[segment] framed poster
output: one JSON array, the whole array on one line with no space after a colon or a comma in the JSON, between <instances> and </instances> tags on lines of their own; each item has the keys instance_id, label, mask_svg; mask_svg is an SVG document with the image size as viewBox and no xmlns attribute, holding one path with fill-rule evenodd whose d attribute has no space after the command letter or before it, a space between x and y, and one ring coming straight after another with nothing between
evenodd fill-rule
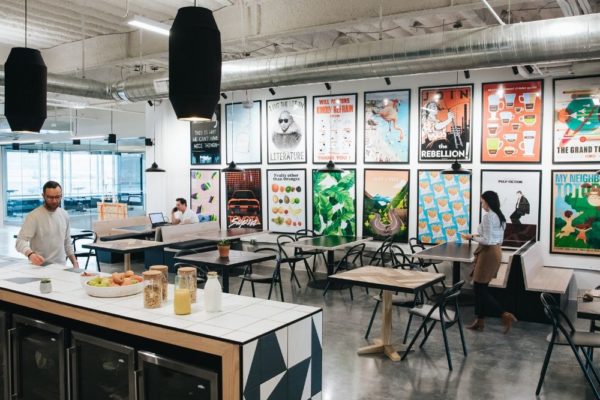
<instances>
[{"instance_id":1,"label":"framed poster","mask_svg":"<svg viewBox=\"0 0 600 400\"><path fill-rule=\"evenodd\" d=\"M460 233L469 233L471 218L471 175L459 175L455 174L443 175L439 171L427 170L418 170L418 216L417 237L424 243L462 242Z\"/></svg>"},{"instance_id":2,"label":"framed poster","mask_svg":"<svg viewBox=\"0 0 600 400\"><path fill-rule=\"evenodd\" d=\"M268 164L287 163L306 163L307 159L306 155L307 151L306 128L306 97L299 97L295 98L291 98L266 101L267 113L267 144Z\"/></svg>"},{"instance_id":3,"label":"framed poster","mask_svg":"<svg viewBox=\"0 0 600 400\"><path fill-rule=\"evenodd\" d=\"M363 226L363 235L371 236L376 240L384 240L393 234L395 242L408 243L409 182L410 170L374 169L365 169L364 174Z\"/></svg>"},{"instance_id":4,"label":"framed poster","mask_svg":"<svg viewBox=\"0 0 600 400\"><path fill-rule=\"evenodd\" d=\"M234 103L226 104L226 163L234 161L238 164L260 164L262 160L261 133L261 101L253 101L255 102Z\"/></svg>"},{"instance_id":5,"label":"framed poster","mask_svg":"<svg viewBox=\"0 0 600 400\"><path fill-rule=\"evenodd\" d=\"M294 233L301 229L305 229L307 220L306 181L306 170L267 170L268 227L269 231L280 233Z\"/></svg>"},{"instance_id":6,"label":"framed poster","mask_svg":"<svg viewBox=\"0 0 600 400\"><path fill-rule=\"evenodd\" d=\"M316 233L324 235L340 235L355 236L357 232L356 227L356 170L352 169L346 169L342 172L323 172L313 169L312 175L313 183L313 229Z\"/></svg>"},{"instance_id":7,"label":"framed poster","mask_svg":"<svg viewBox=\"0 0 600 400\"><path fill-rule=\"evenodd\" d=\"M481 194L489 190L494 191L498 194L500 202L500 208L506 219L506 226L502 245L506 247L519 247L531 239L539 239L541 188L541 171L537 170L481 170ZM480 205L480 221L483 212Z\"/></svg>"},{"instance_id":8,"label":"framed poster","mask_svg":"<svg viewBox=\"0 0 600 400\"><path fill-rule=\"evenodd\" d=\"M495 83L483 83L482 88L482 133L481 158L482 162L495 163L541 163L542 125L543 99L543 80L538 80Z\"/></svg>"},{"instance_id":9,"label":"framed poster","mask_svg":"<svg viewBox=\"0 0 600 400\"><path fill-rule=\"evenodd\" d=\"M420 134L419 147L419 162L428 161L432 162L458 159L471 162L472 134L472 103L473 85L463 85L420 88L419 98L420 114L419 130Z\"/></svg>"},{"instance_id":10,"label":"framed poster","mask_svg":"<svg viewBox=\"0 0 600 400\"><path fill-rule=\"evenodd\" d=\"M550 253L561 253L579 255L600 255L600 175L597 175L595 170L552 170L552 200Z\"/></svg>"},{"instance_id":11,"label":"framed poster","mask_svg":"<svg viewBox=\"0 0 600 400\"><path fill-rule=\"evenodd\" d=\"M214 164L221 164L221 132L220 105L217 105L212 121L190 122L191 149L191 165Z\"/></svg>"},{"instance_id":12,"label":"framed poster","mask_svg":"<svg viewBox=\"0 0 600 400\"><path fill-rule=\"evenodd\" d=\"M336 163L356 163L356 94L339 94L341 95L317 96L313 97L313 163L326 163L330 160Z\"/></svg>"},{"instance_id":13,"label":"framed poster","mask_svg":"<svg viewBox=\"0 0 600 400\"><path fill-rule=\"evenodd\" d=\"M245 227L262 229L262 214L261 169L247 169L242 172L230 172L225 174L226 188L226 210L227 228L236 228Z\"/></svg>"},{"instance_id":14,"label":"framed poster","mask_svg":"<svg viewBox=\"0 0 600 400\"><path fill-rule=\"evenodd\" d=\"M190 175L190 207L196 214L200 222L220 221L220 170L192 169Z\"/></svg>"},{"instance_id":15,"label":"framed poster","mask_svg":"<svg viewBox=\"0 0 600 400\"><path fill-rule=\"evenodd\" d=\"M409 163L410 106L411 90L401 90L370 92L364 92L364 118L365 122L364 129L364 157L365 163Z\"/></svg>"},{"instance_id":16,"label":"framed poster","mask_svg":"<svg viewBox=\"0 0 600 400\"><path fill-rule=\"evenodd\" d=\"M589 76L589 77L554 79L554 105L553 162L558 163L600 162L600 76Z\"/></svg>"}]
</instances>

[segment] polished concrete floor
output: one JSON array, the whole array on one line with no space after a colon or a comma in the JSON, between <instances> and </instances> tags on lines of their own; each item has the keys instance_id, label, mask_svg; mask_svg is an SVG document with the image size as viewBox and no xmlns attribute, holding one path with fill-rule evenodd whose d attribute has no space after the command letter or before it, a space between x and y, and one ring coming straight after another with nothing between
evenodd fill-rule
<instances>
[{"instance_id":1,"label":"polished concrete floor","mask_svg":"<svg viewBox=\"0 0 600 400\"><path fill-rule=\"evenodd\" d=\"M354 288L354 301L350 300L349 291L331 292L324 298L321 291L306 287L307 278L305 272L298 273L302 288L291 286L289 272L283 271L285 301L322 307L324 318L323 399L369 399L534 399L536 386L547 345L545 338L550 331L549 325L519 321L508 335L503 335L499 319L487 319L485 332L465 331L469 356L463 358L457 326L450 328L449 335L454 370L449 372L439 327L435 330L424 348L411 352L405 361L393 362L382 356L357 356L356 349L369 343L363 338L374 304L372 298L361 288ZM593 397L570 349L566 348L555 348L540 399L592 399ZM0 229L0 254L15 255L13 235L19 228L6 226ZM394 340L400 344L407 319L406 309L393 310L394 327ZM461 309L465 323L471 322L473 315L472 306ZM269 286L257 284L257 296L266 297ZM380 319L378 314L370 338L379 336ZM102 271L123 269L121 264L103 265ZM232 278L232 291L237 291L240 278ZM589 323L580 320L576 323L578 328L585 329ZM250 285L245 285L243 295L251 295ZM569 305L569 314L574 315L574 304ZM134 269L142 270L141 264L134 264ZM413 323L412 335L418 325Z\"/></svg>"}]
</instances>

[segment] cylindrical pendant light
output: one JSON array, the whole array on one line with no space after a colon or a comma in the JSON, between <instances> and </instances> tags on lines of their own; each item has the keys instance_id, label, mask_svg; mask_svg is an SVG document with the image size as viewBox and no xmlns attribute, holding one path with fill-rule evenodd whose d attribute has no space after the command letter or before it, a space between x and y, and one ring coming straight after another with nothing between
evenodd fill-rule
<instances>
[{"instance_id":1,"label":"cylindrical pendant light","mask_svg":"<svg viewBox=\"0 0 600 400\"><path fill-rule=\"evenodd\" d=\"M198 121L211 120L219 99L221 78L221 42L220 33L211 11L201 7L184 7L179 9L170 31L169 44L169 97L178 120Z\"/></svg>"}]
</instances>

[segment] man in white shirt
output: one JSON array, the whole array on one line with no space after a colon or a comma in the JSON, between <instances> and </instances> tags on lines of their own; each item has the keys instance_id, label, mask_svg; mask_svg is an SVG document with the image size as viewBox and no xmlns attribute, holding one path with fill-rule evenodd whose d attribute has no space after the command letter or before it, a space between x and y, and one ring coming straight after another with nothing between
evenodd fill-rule
<instances>
[{"instance_id":1,"label":"man in white shirt","mask_svg":"<svg viewBox=\"0 0 600 400\"><path fill-rule=\"evenodd\" d=\"M65 264L67 256L75 268L79 267L71 242L69 217L66 211L60 208L62 196L62 188L58 182L48 180L43 187L43 195L44 203L29 213L26 217L17 238L16 249L27 257L32 264L40 266L46 264Z\"/></svg>"},{"instance_id":2,"label":"man in white shirt","mask_svg":"<svg viewBox=\"0 0 600 400\"><path fill-rule=\"evenodd\" d=\"M199 222L198 218L194 212L187 207L187 201L183 198L176 198L176 207L172 210L171 219L171 224L188 224L195 223Z\"/></svg>"}]
</instances>

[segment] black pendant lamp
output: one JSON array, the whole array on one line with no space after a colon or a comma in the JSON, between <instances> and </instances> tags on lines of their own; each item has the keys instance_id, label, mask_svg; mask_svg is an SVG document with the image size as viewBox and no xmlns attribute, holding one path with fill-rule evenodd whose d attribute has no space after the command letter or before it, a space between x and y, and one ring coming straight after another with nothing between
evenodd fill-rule
<instances>
[{"instance_id":1,"label":"black pendant lamp","mask_svg":"<svg viewBox=\"0 0 600 400\"><path fill-rule=\"evenodd\" d=\"M156 100L153 104L153 127L154 147L153 151L154 155L154 160L151 166L144 171L147 172L166 172L164 169L160 168L156 162L156 149L157 145L156 140L156 133L155 118L155 114Z\"/></svg>"},{"instance_id":2,"label":"black pendant lamp","mask_svg":"<svg viewBox=\"0 0 600 400\"><path fill-rule=\"evenodd\" d=\"M328 173L332 173L336 172L341 173L345 171L341 168L337 167L333 161L331 160L329 160L325 167L318 170L320 172Z\"/></svg>"},{"instance_id":3,"label":"black pendant lamp","mask_svg":"<svg viewBox=\"0 0 600 400\"><path fill-rule=\"evenodd\" d=\"M212 13L209 9L198 7L184 7L179 9L170 31L169 44L169 99L179 120L194 121L209 121L214 113L219 99L221 79L221 42L220 33Z\"/></svg>"},{"instance_id":4,"label":"black pendant lamp","mask_svg":"<svg viewBox=\"0 0 600 400\"><path fill-rule=\"evenodd\" d=\"M25 47L13 47L4 65L5 77L5 115L12 131L21 132L39 133L47 116L47 68L39 50L27 48L27 1L25 1Z\"/></svg>"},{"instance_id":5,"label":"black pendant lamp","mask_svg":"<svg viewBox=\"0 0 600 400\"><path fill-rule=\"evenodd\" d=\"M454 174L459 175L471 175L471 171L469 170L463 169L461 165L456 158L455 160L451 165L450 169L446 169L441 171L442 176L443 175L450 175Z\"/></svg>"},{"instance_id":6,"label":"black pendant lamp","mask_svg":"<svg viewBox=\"0 0 600 400\"><path fill-rule=\"evenodd\" d=\"M237 164L233 161L231 161L228 166L222 169L221 171L226 173L233 172L244 172L244 169L237 166Z\"/></svg>"}]
</instances>

